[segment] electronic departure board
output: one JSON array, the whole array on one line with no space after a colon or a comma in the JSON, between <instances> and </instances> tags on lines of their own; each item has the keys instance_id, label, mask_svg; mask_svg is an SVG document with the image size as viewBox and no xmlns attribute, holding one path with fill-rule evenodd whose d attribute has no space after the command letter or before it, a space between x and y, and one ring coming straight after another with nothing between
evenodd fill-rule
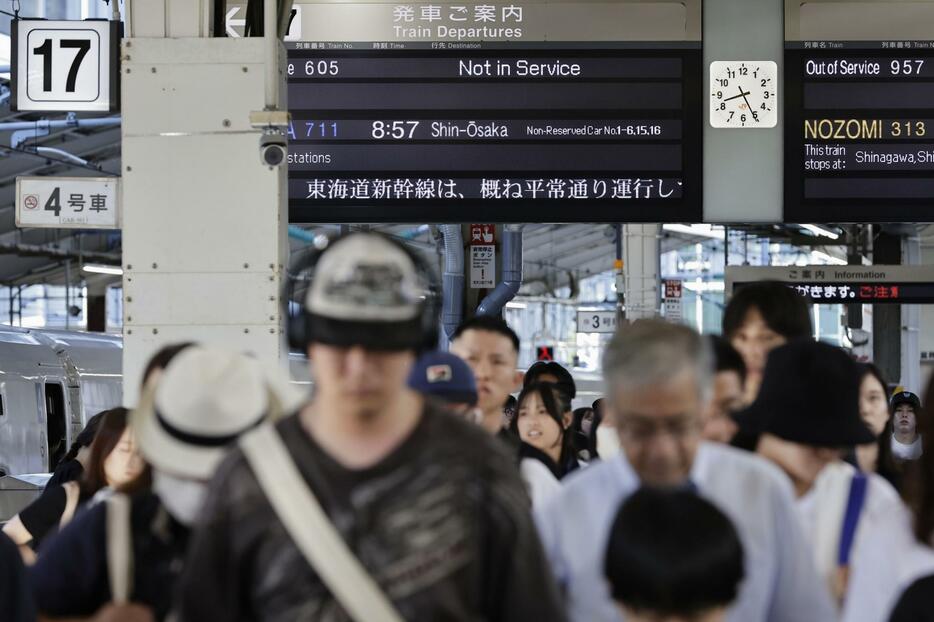
<instances>
[{"instance_id":1,"label":"electronic departure board","mask_svg":"<svg viewBox=\"0 0 934 622\"><path fill-rule=\"evenodd\" d=\"M934 215L934 41L815 41L785 42L785 222L863 222L930 221Z\"/></svg>"},{"instance_id":2,"label":"electronic departure board","mask_svg":"<svg viewBox=\"0 0 934 622\"><path fill-rule=\"evenodd\" d=\"M324 30L321 35L340 38L290 43L288 52L289 144L289 201L291 222L370 222L701 221L701 51L699 41L587 41L587 31L609 31L607 24L590 29L591 23L619 19L612 4L541 5L427 4L323 5L317 20L356 7L347 20L366 23L366 28ZM316 5L303 5L305 24L315 20Z\"/></svg>"}]
</instances>

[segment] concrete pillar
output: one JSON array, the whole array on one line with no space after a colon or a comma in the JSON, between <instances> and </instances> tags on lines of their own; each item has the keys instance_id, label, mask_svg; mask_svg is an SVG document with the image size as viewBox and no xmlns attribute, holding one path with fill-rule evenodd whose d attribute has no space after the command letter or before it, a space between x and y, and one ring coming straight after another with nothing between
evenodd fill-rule
<instances>
[{"instance_id":1,"label":"concrete pillar","mask_svg":"<svg viewBox=\"0 0 934 622\"><path fill-rule=\"evenodd\" d=\"M624 282L625 286L625 318L630 321L643 318L659 317L660 313L660 225L655 224L623 225Z\"/></svg>"},{"instance_id":2,"label":"concrete pillar","mask_svg":"<svg viewBox=\"0 0 934 622\"><path fill-rule=\"evenodd\" d=\"M899 382L902 374L901 363L902 351L901 328L901 311L898 305L887 305L881 304L873 306L873 360L889 382ZM873 245L873 264L894 265L901 263L901 243L900 236L882 231L876 238Z\"/></svg>"},{"instance_id":3,"label":"concrete pillar","mask_svg":"<svg viewBox=\"0 0 934 622\"><path fill-rule=\"evenodd\" d=\"M264 363L285 365L287 352L282 335L279 297L287 256L286 166L269 167L261 163L259 151L261 130L251 127L250 112L264 110L264 42L262 38L210 38L209 0L136 0L127 12L131 36L122 42L122 118L124 310L124 402L130 406L137 401L141 370L152 353L163 345L184 340L215 344L251 353ZM283 109L285 105L284 51L280 43L277 83Z\"/></svg>"},{"instance_id":4,"label":"concrete pillar","mask_svg":"<svg viewBox=\"0 0 934 622\"><path fill-rule=\"evenodd\" d=\"M777 127L745 130L711 128L709 121L709 68L712 61L775 61L778 66L778 76L782 76L784 41L783 2L775 0L703 0L703 84L702 99L704 103L703 134L704 169L704 222L780 222L782 218L783 122L781 105ZM778 99L783 97L783 84L779 84Z\"/></svg>"},{"instance_id":5,"label":"concrete pillar","mask_svg":"<svg viewBox=\"0 0 934 622\"><path fill-rule=\"evenodd\" d=\"M107 319L106 308L106 296L109 283L113 279L95 278L88 277L85 282L87 301L87 314L86 318L87 330L90 332L105 332Z\"/></svg>"},{"instance_id":6,"label":"concrete pillar","mask_svg":"<svg viewBox=\"0 0 934 622\"><path fill-rule=\"evenodd\" d=\"M901 351L900 368L901 384L909 390L919 394L923 393L921 382L920 326L921 322L921 305L899 305L901 313ZM903 236L901 241L902 253L902 263L906 265L918 265L922 264L921 255L921 244L919 234L915 232L908 235Z\"/></svg>"}]
</instances>

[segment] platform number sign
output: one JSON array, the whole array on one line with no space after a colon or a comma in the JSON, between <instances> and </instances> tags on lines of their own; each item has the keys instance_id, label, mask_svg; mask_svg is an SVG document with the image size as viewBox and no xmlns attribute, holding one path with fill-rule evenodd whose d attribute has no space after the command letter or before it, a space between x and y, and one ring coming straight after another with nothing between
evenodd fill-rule
<instances>
[{"instance_id":1,"label":"platform number sign","mask_svg":"<svg viewBox=\"0 0 934 622\"><path fill-rule=\"evenodd\" d=\"M106 112L118 110L119 40L119 23L97 20L72 21L14 20L12 31L12 106L14 110L25 111L69 112L82 111Z\"/></svg>"},{"instance_id":2,"label":"platform number sign","mask_svg":"<svg viewBox=\"0 0 934 622\"><path fill-rule=\"evenodd\" d=\"M617 312L614 310L577 310L577 333L611 333L615 332L617 324Z\"/></svg>"}]
</instances>

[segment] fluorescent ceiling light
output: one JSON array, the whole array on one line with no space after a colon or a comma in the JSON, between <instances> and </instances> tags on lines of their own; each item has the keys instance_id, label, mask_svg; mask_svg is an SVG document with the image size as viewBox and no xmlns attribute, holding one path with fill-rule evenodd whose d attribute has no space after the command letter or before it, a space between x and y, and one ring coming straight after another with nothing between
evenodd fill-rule
<instances>
[{"instance_id":1,"label":"fluorescent ceiling light","mask_svg":"<svg viewBox=\"0 0 934 622\"><path fill-rule=\"evenodd\" d=\"M674 232L703 237L706 237L721 240L725 239L724 231L722 227L715 228L711 225L707 224L694 224L690 225L676 224L665 224L661 227L666 231Z\"/></svg>"},{"instance_id":2,"label":"fluorescent ceiling light","mask_svg":"<svg viewBox=\"0 0 934 622\"><path fill-rule=\"evenodd\" d=\"M83 264L82 270L89 273L114 275L123 276L123 268L116 266L97 264Z\"/></svg>"},{"instance_id":3,"label":"fluorescent ceiling light","mask_svg":"<svg viewBox=\"0 0 934 622\"><path fill-rule=\"evenodd\" d=\"M525 309L527 308L527 304L519 302L510 302L506 303L506 308L515 309Z\"/></svg>"},{"instance_id":4,"label":"fluorescent ceiling light","mask_svg":"<svg viewBox=\"0 0 934 622\"><path fill-rule=\"evenodd\" d=\"M707 292L711 291L716 292L721 292L725 291L725 285L723 281L709 281L697 283L698 282L684 281L683 283L683 287L688 290L698 292Z\"/></svg>"},{"instance_id":5,"label":"fluorescent ceiling light","mask_svg":"<svg viewBox=\"0 0 934 622\"><path fill-rule=\"evenodd\" d=\"M811 224L801 224L800 226L805 229L818 236L823 236L835 240L839 238L840 234L823 227Z\"/></svg>"},{"instance_id":6,"label":"fluorescent ceiling light","mask_svg":"<svg viewBox=\"0 0 934 622\"><path fill-rule=\"evenodd\" d=\"M826 262L831 265L848 265L847 261L830 255L821 251L811 251L811 261L818 260L822 260Z\"/></svg>"}]
</instances>

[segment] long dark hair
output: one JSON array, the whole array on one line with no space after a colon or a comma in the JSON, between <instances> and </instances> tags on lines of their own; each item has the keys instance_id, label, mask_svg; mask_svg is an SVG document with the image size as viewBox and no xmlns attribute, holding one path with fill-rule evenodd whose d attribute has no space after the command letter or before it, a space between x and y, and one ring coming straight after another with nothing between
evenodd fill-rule
<instances>
[{"instance_id":1,"label":"long dark hair","mask_svg":"<svg viewBox=\"0 0 934 622\"><path fill-rule=\"evenodd\" d=\"M524 402L533 395L537 395L551 418L555 421L560 430L560 454L557 466L559 470L559 477L578 467L572 441L572 434L567 433L564 423L564 415L570 411L570 405L566 400L566 396L552 383L533 383L523 389L517 400L517 412L510 424L510 431L519 436L518 425L519 413Z\"/></svg>"},{"instance_id":2,"label":"long dark hair","mask_svg":"<svg viewBox=\"0 0 934 622\"><path fill-rule=\"evenodd\" d=\"M66 455L61 459L63 463L76 459L79 452L82 448L89 447L92 443L96 434L100 421L107 411L103 411L91 417L84 428L75 439Z\"/></svg>"},{"instance_id":3,"label":"long dark hair","mask_svg":"<svg viewBox=\"0 0 934 622\"><path fill-rule=\"evenodd\" d=\"M104 462L117 445L127 426L129 410L125 408L119 407L101 413L102 417L90 449L90 455L88 463L81 480L82 491L88 495L92 495L108 485L104 468Z\"/></svg>"},{"instance_id":4,"label":"long dark hair","mask_svg":"<svg viewBox=\"0 0 934 622\"><path fill-rule=\"evenodd\" d=\"M925 400L917 416L917 428L922 440L922 454L920 459L910 462L906 469L906 499L914 514L914 530L916 538L924 544L931 545L934 534L934 416L930 411L934 398L934 376L928 384L925 394Z\"/></svg>"},{"instance_id":5,"label":"long dark hair","mask_svg":"<svg viewBox=\"0 0 934 622\"><path fill-rule=\"evenodd\" d=\"M601 421L600 415L593 407L583 407L574 410L572 424L570 429L573 431L572 440L575 449L579 456L582 451L587 451L588 455L587 459L595 459L599 457L597 450L596 435L597 429ZM591 428L589 434L582 431L582 423L584 418L588 413L592 413L592 419Z\"/></svg>"},{"instance_id":6,"label":"long dark hair","mask_svg":"<svg viewBox=\"0 0 934 622\"><path fill-rule=\"evenodd\" d=\"M882 433L878 436L877 472L891 483L896 489L900 489L901 469L896 463L891 450L891 437L893 432L892 417L890 413ZM890 392L888 384L880 369L872 363L859 363L860 377L860 388L867 376L872 376L879 382L882 388L887 403Z\"/></svg>"}]
</instances>

